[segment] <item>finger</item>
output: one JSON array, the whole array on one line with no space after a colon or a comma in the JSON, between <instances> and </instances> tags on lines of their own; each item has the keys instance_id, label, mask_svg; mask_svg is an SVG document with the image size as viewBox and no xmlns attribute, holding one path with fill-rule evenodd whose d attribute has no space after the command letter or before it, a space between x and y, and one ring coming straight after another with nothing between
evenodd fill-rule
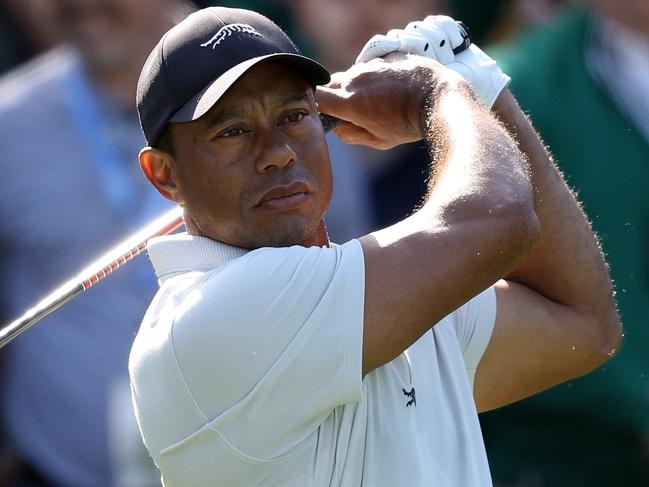
<instances>
[{"instance_id":1,"label":"finger","mask_svg":"<svg viewBox=\"0 0 649 487\"><path fill-rule=\"evenodd\" d=\"M361 145L381 149L385 144L372 133L361 127L351 124L345 124L333 130L345 144Z\"/></svg>"},{"instance_id":2,"label":"finger","mask_svg":"<svg viewBox=\"0 0 649 487\"><path fill-rule=\"evenodd\" d=\"M384 56L381 60L382 61L390 63L391 62L398 62L407 59L407 53L400 51L395 51Z\"/></svg>"},{"instance_id":3,"label":"finger","mask_svg":"<svg viewBox=\"0 0 649 487\"><path fill-rule=\"evenodd\" d=\"M406 53L429 57L438 61L439 61L437 55L428 39L420 35L402 35L399 39L401 43L400 51Z\"/></svg>"},{"instance_id":4,"label":"finger","mask_svg":"<svg viewBox=\"0 0 649 487\"><path fill-rule=\"evenodd\" d=\"M442 64L447 64L454 61L454 54L449 36L442 30L431 24L426 24L423 22L411 22L405 29L412 35L417 35L427 40L428 45L426 51L426 56L433 57Z\"/></svg>"},{"instance_id":5,"label":"finger","mask_svg":"<svg viewBox=\"0 0 649 487\"><path fill-rule=\"evenodd\" d=\"M397 39L400 45L399 46L398 51L411 54L426 56L430 55L429 50L430 46L426 38L417 32L411 32L400 29L392 29L387 34L387 38Z\"/></svg>"},{"instance_id":6,"label":"finger","mask_svg":"<svg viewBox=\"0 0 649 487\"><path fill-rule=\"evenodd\" d=\"M396 39L402 34L406 32L404 29L391 29L386 33L386 37L390 38L391 39Z\"/></svg>"},{"instance_id":7,"label":"finger","mask_svg":"<svg viewBox=\"0 0 649 487\"><path fill-rule=\"evenodd\" d=\"M323 86L325 86L331 88L341 88L346 77L346 76L345 72L335 72L330 75L330 82Z\"/></svg>"},{"instance_id":8,"label":"finger","mask_svg":"<svg viewBox=\"0 0 649 487\"><path fill-rule=\"evenodd\" d=\"M355 119L355 115L352 110L348 101L350 93L343 89L339 88L333 88L326 86L316 86L316 99L320 112L328 114L343 120L353 121Z\"/></svg>"},{"instance_id":9,"label":"finger","mask_svg":"<svg viewBox=\"0 0 649 487\"><path fill-rule=\"evenodd\" d=\"M383 35L375 35L369 40L361 50L355 62L358 63L366 62L372 59L381 57L391 52L397 51L400 46L399 40Z\"/></svg>"},{"instance_id":10,"label":"finger","mask_svg":"<svg viewBox=\"0 0 649 487\"><path fill-rule=\"evenodd\" d=\"M448 37L450 41L452 49L459 47L464 43L464 37L457 21L449 16L439 15L435 15L426 17L423 22L425 26L433 25L444 32Z\"/></svg>"}]
</instances>

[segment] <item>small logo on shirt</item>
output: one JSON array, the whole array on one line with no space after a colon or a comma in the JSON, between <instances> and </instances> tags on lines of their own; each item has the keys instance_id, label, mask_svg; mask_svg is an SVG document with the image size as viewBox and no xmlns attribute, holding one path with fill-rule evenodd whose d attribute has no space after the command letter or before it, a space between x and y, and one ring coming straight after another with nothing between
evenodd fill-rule
<instances>
[{"instance_id":1,"label":"small logo on shirt","mask_svg":"<svg viewBox=\"0 0 649 487\"><path fill-rule=\"evenodd\" d=\"M263 37L258 31L248 24L238 23L223 26L209 41L199 45L203 47L215 49L217 45L218 45L226 39L236 33L246 34L259 37Z\"/></svg>"},{"instance_id":2,"label":"small logo on shirt","mask_svg":"<svg viewBox=\"0 0 649 487\"><path fill-rule=\"evenodd\" d=\"M402 388L403 394L410 399L408 401L406 404L406 407L413 406L417 407L416 406L416 394L415 389L413 386L409 392L404 388Z\"/></svg>"}]
</instances>

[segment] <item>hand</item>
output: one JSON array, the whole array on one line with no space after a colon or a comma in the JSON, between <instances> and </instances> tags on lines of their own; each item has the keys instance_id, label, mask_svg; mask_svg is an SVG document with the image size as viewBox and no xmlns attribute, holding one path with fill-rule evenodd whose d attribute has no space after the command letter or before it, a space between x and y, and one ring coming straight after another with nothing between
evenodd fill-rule
<instances>
[{"instance_id":1,"label":"hand","mask_svg":"<svg viewBox=\"0 0 649 487\"><path fill-rule=\"evenodd\" d=\"M449 68L457 72L470 83L476 94L485 105L491 108L502 91L508 86L510 79L498 66L496 62L474 44L463 50L463 45L468 44L468 35L463 25L446 16L428 16L422 21L411 22L403 29L393 29L385 35L376 35L368 41L357 58L357 63L366 62L374 58L381 57L391 52L401 52L421 55L434 59Z\"/></svg>"},{"instance_id":2,"label":"hand","mask_svg":"<svg viewBox=\"0 0 649 487\"><path fill-rule=\"evenodd\" d=\"M462 23L446 16L429 16L424 21L410 22L405 29L391 29L386 35L376 34L364 46L356 59L356 63L366 62L372 59L397 51L429 57L444 65L450 64L455 61L455 55L468 47L471 43L468 32Z\"/></svg>"},{"instance_id":3,"label":"hand","mask_svg":"<svg viewBox=\"0 0 649 487\"><path fill-rule=\"evenodd\" d=\"M316 95L320 111L339 118L348 122L334 129L344 142L365 145L380 149L388 149L401 144L420 140L424 137L427 113L426 104L433 101L436 87L440 84L463 83L460 77L431 59L399 53L393 53L366 63L356 64L344 72L333 73L331 82L327 85L317 88Z\"/></svg>"}]
</instances>

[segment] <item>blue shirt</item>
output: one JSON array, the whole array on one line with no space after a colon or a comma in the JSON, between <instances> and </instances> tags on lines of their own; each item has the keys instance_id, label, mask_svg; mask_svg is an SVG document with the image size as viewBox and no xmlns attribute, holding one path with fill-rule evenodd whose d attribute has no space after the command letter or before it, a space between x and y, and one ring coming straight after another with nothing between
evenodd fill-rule
<instances>
[{"instance_id":1,"label":"blue shirt","mask_svg":"<svg viewBox=\"0 0 649 487\"><path fill-rule=\"evenodd\" d=\"M0 207L2 280L0 287L2 316L11 320L146 221L169 207L144 178L137 162L138 151L144 144L134 108L124 109L84 79L86 106L76 106L80 99L74 76L85 77L76 53L59 48L5 76L0 82L0 163L4 192ZM115 385L127 380L127 358L137 327L156 287L155 278L145 258L139 258L58 311L6 348L0 402L1 419L10 444L30 463L51 480L65 486L104 486L112 484L108 405ZM107 190L104 181L121 180L117 192ZM103 141L109 152L97 150L97 141Z\"/></svg>"}]
</instances>

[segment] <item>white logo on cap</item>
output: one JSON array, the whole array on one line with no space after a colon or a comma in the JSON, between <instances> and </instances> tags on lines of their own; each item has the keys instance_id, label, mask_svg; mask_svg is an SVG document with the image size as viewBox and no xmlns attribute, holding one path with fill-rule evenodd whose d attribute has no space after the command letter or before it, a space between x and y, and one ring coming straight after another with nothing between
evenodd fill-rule
<instances>
[{"instance_id":1,"label":"white logo on cap","mask_svg":"<svg viewBox=\"0 0 649 487\"><path fill-rule=\"evenodd\" d=\"M213 49L224 40L235 33L246 33L254 36L263 37L260 33L250 25L241 23L235 23L223 27L208 41L200 45L207 48L210 47Z\"/></svg>"}]
</instances>

